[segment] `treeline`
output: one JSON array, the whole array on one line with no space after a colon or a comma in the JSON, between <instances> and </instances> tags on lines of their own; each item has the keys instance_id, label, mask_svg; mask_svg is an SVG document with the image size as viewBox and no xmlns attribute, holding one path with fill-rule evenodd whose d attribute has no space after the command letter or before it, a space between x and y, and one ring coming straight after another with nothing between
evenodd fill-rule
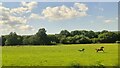
<instances>
[{"instance_id":1,"label":"treeline","mask_svg":"<svg viewBox=\"0 0 120 68\"><path fill-rule=\"evenodd\" d=\"M59 34L55 34L49 35L51 34L47 35L46 32L47 31L43 28L41 28L37 33L33 35L23 36L18 35L14 32L11 32L9 35L5 35L1 37L2 39L2 46L7 46L11 45L9 46L20 45L53 45L61 43L62 44L81 44L96 43L117 43L115 42L119 43L120 39L120 33L118 32L113 32L105 30L104 30L100 32L89 31L83 30L78 30L72 31L70 32L66 30L62 30Z\"/></svg>"}]
</instances>

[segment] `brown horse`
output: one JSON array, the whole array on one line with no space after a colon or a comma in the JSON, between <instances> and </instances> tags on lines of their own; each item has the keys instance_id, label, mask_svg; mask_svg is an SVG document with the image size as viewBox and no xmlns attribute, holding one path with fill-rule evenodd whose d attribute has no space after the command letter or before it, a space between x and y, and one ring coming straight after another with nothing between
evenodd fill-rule
<instances>
[{"instance_id":1,"label":"brown horse","mask_svg":"<svg viewBox=\"0 0 120 68\"><path fill-rule=\"evenodd\" d=\"M97 52L102 51L104 52L104 47L99 47L101 48L96 49Z\"/></svg>"}]
</instances>

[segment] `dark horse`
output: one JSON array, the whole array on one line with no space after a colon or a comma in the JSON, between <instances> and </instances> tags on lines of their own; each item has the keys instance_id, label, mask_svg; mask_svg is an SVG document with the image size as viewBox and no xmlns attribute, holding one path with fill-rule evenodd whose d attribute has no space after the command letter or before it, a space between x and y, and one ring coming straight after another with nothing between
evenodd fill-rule
<instances>
[{"instance_id":1,"label":"dark horse","mask_svg":"<svg viewBox=\"0 0 120 68\"><path fill-rule=\"evenodd\" d=\"M85 50L84 48L79 50L77 50L81 52Z\"/></svg>"},{"instance_id":2,"label":"dark horse","mask_svg":"<svg viewBox=\"0 0 120 68\"><path fill-rule=\"evenodd\" d=\"M98 52L99 51L103 51L104 53L104 47L100 47L101 48L95 50Z\"/></svg>"}]
</instances>

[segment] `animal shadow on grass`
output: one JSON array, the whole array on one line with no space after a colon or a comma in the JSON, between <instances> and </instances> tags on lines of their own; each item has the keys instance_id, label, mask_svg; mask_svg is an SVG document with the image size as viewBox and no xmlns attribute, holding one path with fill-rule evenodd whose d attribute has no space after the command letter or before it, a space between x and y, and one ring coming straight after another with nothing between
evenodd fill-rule
<instances>
[{"instance_id":1,"label":"animal shadow on grass","mask_svg":"<svg viewBox=\"0 0 120 68\"><path fill-rule=\"evenodd\" d=\"M95 52L101 54L107 53L109 52Z\"/></svg>"}]
</instances>

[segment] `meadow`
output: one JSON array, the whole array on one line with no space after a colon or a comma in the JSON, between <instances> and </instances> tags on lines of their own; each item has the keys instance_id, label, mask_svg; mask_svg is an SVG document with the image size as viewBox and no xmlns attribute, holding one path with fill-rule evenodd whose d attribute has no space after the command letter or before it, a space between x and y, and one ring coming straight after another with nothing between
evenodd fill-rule
<instances>
[{"instance_id":1,"label":"meadow","mask_svg":"<svg viewBox=\"0 0 120 68\"><path fill-rule=\"evenodd\" d=\"M6 46L2 47L2 66L69 66L73 65L88 66L97 66L101 65L108 66L114 66L118 65L118 44L66 44L68 45L62 44L58 44L60 45L48 46L30 46L32 45L28 46ZM103 46L105 47L104 51L106 52L96 52L96 50L95 49L100 47ZM83 48L86 50L83 52L77 51L82 48Z\"/></svg>"}]
</instances>

